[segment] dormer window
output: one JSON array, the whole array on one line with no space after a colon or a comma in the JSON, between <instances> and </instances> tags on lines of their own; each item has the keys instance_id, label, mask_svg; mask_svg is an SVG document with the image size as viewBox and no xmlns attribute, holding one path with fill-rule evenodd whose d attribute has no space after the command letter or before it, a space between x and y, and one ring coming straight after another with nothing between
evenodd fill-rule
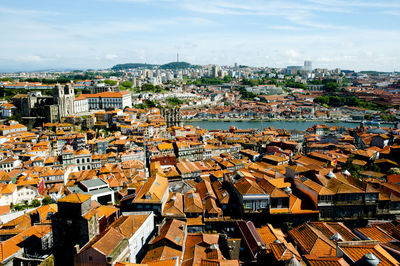
<instances>
[{"instance_id":1,"label":"dormer window","mask_svg":"<svg viewBox=\"0 0 400 266\"><path fill-rule=\"evenodd\" d=\"M146 199L151 199L151 193L148 192L144 194L143 198Z\"/></svg>"}]
</instances>

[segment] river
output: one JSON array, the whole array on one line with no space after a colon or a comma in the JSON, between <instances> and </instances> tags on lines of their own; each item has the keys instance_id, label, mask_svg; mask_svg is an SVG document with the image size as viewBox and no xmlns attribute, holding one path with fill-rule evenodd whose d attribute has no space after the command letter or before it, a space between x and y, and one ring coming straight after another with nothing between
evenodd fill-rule
<instances>
[{"instance_id":1,"label":"river","mask_svg":"<svg viewBox=\"0 0 400 266\"><path fill-rule=\"evenodd\" d=\"M249 121L190 121L186 121L183 125L191 125L195 127L203 128L209 130L215 130L219 129L224 130L228 130L232 125L240 129L247 129L251 128L258 129L262 129L268 127L273 127L277 129L283 128L287 130L291 130L295 129L301 131L303 131L312 126L316 124L326 124L329 126L334 126L334 125L347 127L348 128L354 128L360 125L360 123L339 122L335 123L336 122L310 121ZM381 124L381 127L393 127L393 124Z\"/></svg>"}]
</instances>

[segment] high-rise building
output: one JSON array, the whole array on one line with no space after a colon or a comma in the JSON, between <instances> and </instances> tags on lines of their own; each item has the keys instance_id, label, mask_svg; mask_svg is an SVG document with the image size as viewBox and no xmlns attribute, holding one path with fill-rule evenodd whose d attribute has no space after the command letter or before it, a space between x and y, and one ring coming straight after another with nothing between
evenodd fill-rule
<instances>
[{"instance_id":1,"label":"high-rise building","mask_svg":"<svg viewBox=\"0 0 400 266\"><path fill-rule=\"evenodd\" d=\"M312 61L306 61L308 60L304 61L304 71L308 72L312 72Z\"/></svg>"},{"instance_id":2,"label":"high-rise building","mask_svg":"<svg viewBox=\"0 0 400 266\"><path fill-rule=\"evenodd\" d=\"M219 66L215 65L213 65L212 70L212 77L214 78L218 78L219 76Z\"/></svg>"},{"instance_id":3,"label":"high-rise building","mask_svg":"<svg viewBox=\"0 0 400 266\"><path fill-rule=\"evenodd\" d=\"M286 74L293 75L299 74L297 73L302 70L302 66L287 66L286 69Z\"/></svg>"}]
</instances>

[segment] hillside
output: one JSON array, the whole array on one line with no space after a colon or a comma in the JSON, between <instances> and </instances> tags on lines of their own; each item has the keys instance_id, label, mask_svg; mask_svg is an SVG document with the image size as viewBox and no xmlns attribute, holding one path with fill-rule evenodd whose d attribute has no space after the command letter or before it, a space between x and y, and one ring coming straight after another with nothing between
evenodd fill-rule
<instances>
[{"instance_id":1,"label":"hillside","mask_svg":"<svg viewBox=\"0 0 400 266\"><path fill-rule=\"evenodd\" d=\"M139 63L126 63L124 64L118 64L112 67L111 69L114 70L123 70L127 69L142 68L152 68L158 65L147 64Z\"/></svg>"},{"instance_id":2,"label":"hillside","mask_svg":"<svg viewBox=\"0 0 400 266\"><path fill-rule=\"evenodd\" d=\"M160 65L149 64L137 63L132 63L118 64L112 67L111 69L116 71L121 70L131 69L138 68L148 68L152 69L153 68L158 67L161 69L176 69L195 68L201 68L201 66L195 65L191 65L190 63L184 62L171 62L166 64Z\"/></svg>"},{"instance_id":3,"label":"hillside","mask_svg":"<svg viewBox=\"0 0 400 266\"><path fill-rule=\"evenodd\" d=\"M171 62L160 66L161 69L183 69L192 67L193 66L189 63L185 62Z\"/></svg>"}]
</instances>

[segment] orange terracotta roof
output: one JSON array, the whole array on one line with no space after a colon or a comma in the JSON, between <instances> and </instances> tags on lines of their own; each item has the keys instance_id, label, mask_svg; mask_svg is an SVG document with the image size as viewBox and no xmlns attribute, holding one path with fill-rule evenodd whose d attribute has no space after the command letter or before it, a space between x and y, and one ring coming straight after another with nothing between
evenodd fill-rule
<instances>
[{"instance_id":1,"label":"orange terracotta roof","mask_svg":"<svg viewBox=\"0 0 400 266\"><path fill-rule=\"evenodd\" d=\"M182 253L182 251L177 250L168 246L160 246L155 248L148 251L143 259L141 263L141 265L154 262L158 262L162 263L163 261L164 260L173 258L177 257L181 257ZM163 263L162 266L163 266L167 265Z\"/></svg>"},{"instance_id":2,"label":"orange terracotta roof","mask_svg":"<svg viewBox=\"0 0 400 266\"><path fill-rule=\"evenodd\" d=\"M147 181L142 187L138 193L134 200L134 202L160 202L164 194L168 189L168 180L164 177L161 176L157 174L155 177L151 178L150 177Z\"/></svg>"},{"instance_id":3,"label":"orange terracotta roof","mask_svg":"<svg viewBox=\"0 0 400 266\"><path fill-rule=\"evenodd\" d=\"M255 182L247 178L243 178L234 184L234 186L238 192L242 195L251 194L266 194L266 192Z\"/></svg>"},{"instance_id":4,"label":"orange terracotta roof","mask_svg":"<svg viewBox=\"0 0 400 266\"><path fill-rule=\"evenodd\" d=\"M365 227L363 228L356 228L356 230L363 234L365 236L371 238L369 239L380 241L378 242L382 243L388 242L394 240L391 236L382 230L378 227Z\"/></svg>"},{"instance_id":5,"label":"orange terracotta roof","mask_svg":"<svg viewBox=\"0 0 400 266\"><path fill-rule=\"evenodd\" d=\"M146 220L149 216L149 214L143 214L138 215L130 215L122 216L111 224L110 227L113 228L124 236L125 238L130 239Z\"/></svg>"},{"instance_id":6,"label":"orange terracotta roof","mask_svg":"<svg viewBox=\"0 0 400 266\"><path fill-rule=\"evenodd\" d=\"M267 249L270 249L270 245L276 241L277 240L281 241L282 243L286 243L283 232L278 228L273 228L271 224L267 224L267 225L260 228L257 228L257 230L261 238L266 245Z\"/></svg>"},{"instance_id":7,"label":"orange terracotta roof","mask_svg":"<svg viewBox=\"0 0 400 266\"><path fill-rule=\"evenodd\" d=\"M377 244L365 245L364 246L362 242L359 242L358 245L353 244L353 245L344 246L340 245L340 249L354 262L359 261L365 254L370 253L375 254L373 255L377 256L380 261L379 265L385 266L388 265L399 265L399 262L394 258L384 249L379 245Z\"/></svg>"},{"instance_id":8,"label":"orange terracotta roof","mask_svg":"<svg viewBox=\"0 0 400 266\"><path fill-rule=\"evenodd\" d=\"M171 219L166 222L161 228L158 236L153 239L150 243L150 244L154 244L164 239L165 239L173 243L178 246L183 246L185 233L186 222L175 219Z\"/></svg>"},{"instance_id":9,"label":"orange terracotta roof","mask_svg":"<svg viewBox=\"0 0 400 266\"><path fill-rule=\"evenodd\" d=\"M58 200L58 202L75 203L82 203L90 199L91 197L91 195L82 194L78 193L73 193L69 195L62 198Z\"/></svg>"},{"instance_id":10,"label":"orange terracotta roof","mask_svg":"<svg viewBox=\"0 0 400 266\"><path fill-rule=\"evenodd\" d=\"M199 194L192 191L187 193L186 192L184 199L184 208L186 214L186 212L195 213L202 213L203 211L203 206L201 198Z\"/></svg>"},{"instance_id":11,"label":"orange terracotta roof","mask_svg":"<svg viewBox=\"0 0 400 266\"><path fill-rule=\"evenodd\" d=\"M51 232L51 226L49 225L34 225L26 230L11 238L5 241L1 242L0 243L0 261L2 262L19 251L21 248L17 245L19 244L27 238L31 236L35 236L39 238Z\"/></svg>"},{"instance_id":12,"label":"orange terracotta roof","mask_svg":"<svg viewBox=\"0 0 400 266\"><path fill-rule=\"evenodd\" d=\"M164 216L175 217L185 217L184 209L183 204L183 195L180 193L170 193L169 199L168 200L165 205L163 210L163 214Z\"/></svg>"},{"instance_id":13,"label":"orange terracotta roof","mask_svg":"<svg viewBox=\"0 0 400 266\"><path fill-rule=\"evenodd\" d=\"M324 257L335 256L336 252L336 245L321 233L308 224L304 224L300 226L289 231L288 233L291 238L301 249L304 254L312 254L319 257Z\"/></svg>"},{"instance_id":14,"label":"orange terracotta roof","mask_svg":"<svg viewBox=\"0 0 400 266\"><path fill-rule=\"evenodd\" d=\"M314 266L349 266L349 265L343 258L335 257L320 258L312 255L306 255L304 256L307 262L307 265Z\"/></svg>"}]
</instances>

